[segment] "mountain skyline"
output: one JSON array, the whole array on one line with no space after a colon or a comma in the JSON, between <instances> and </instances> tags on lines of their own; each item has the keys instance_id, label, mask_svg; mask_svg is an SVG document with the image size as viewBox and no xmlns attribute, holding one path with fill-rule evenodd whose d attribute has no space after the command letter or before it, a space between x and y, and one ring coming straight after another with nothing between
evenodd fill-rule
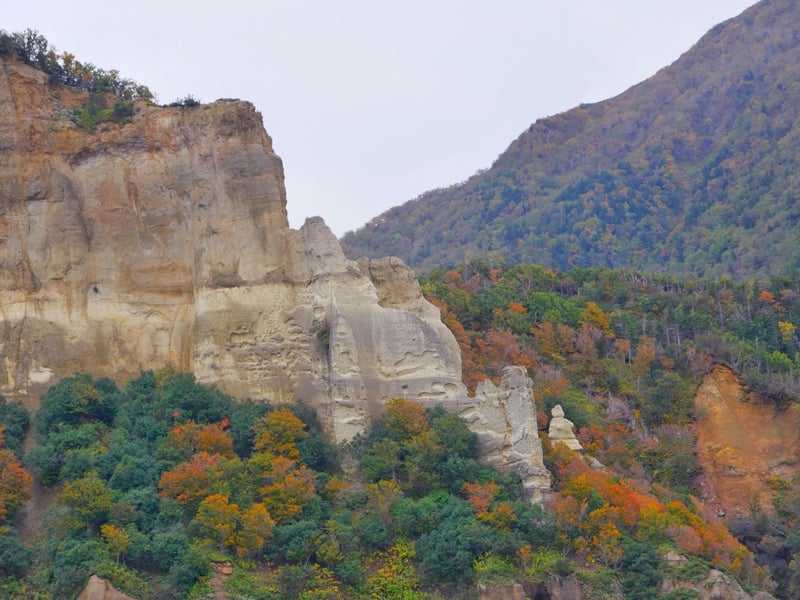
<instances>
[{"instance_id":1,"label":"mountain skyline","mask_svg":"<svg viewBox=\"0 0 800 600\"><path fill-rule=\"evenodd\" d=\"M8 31L39 30L56 48L148 85L164 104L191 93L206 103L221 97L237 97L255 103L285 165L290 222L297 229L307 216L321 215L337 235L361 226L379 213L431 189L461 181L488 165L535 119L616 95L674 61L712 26L743 11L753 0L661 1L644 3L627 0L559 4L520 2L504 3L501 11L492 3L406 2L400 6L355 1L333 4L313 2L252 4L233 0L221 11L211 2L139 2L134 10L118 11L96 0L78 0L69 11L55 8L49 0L34 0L5 7L2 27Z\"/></svg>"},{"instance_id":2,"label":"mountain skyline","mask_svg":"<svg viewBox=\"0 0 800 600\"><path fill-rule=\"evenodd\" d=\"M617 97L540 119L520 135L489 169L461 184L435 190L375 218L364 228L342 239L349 256L396 254L417 270L452 264L478 254L516 262L535 262L549 268L595 267L630 269L692 277L769 277L798 266L798 183L793 167L797 161L797 110L794 100L800 60L800 46L791 24L800 17L797 4L783 0L761 3L732 20L715 27L676 62Z\"/></svg>"}]
</instances>

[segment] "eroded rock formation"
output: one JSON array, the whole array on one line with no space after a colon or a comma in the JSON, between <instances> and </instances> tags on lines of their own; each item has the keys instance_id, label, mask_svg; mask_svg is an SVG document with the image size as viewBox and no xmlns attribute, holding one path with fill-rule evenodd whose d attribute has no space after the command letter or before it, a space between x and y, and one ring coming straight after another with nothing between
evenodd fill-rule
<instances>
[{"instance_id":1,"label":"eroded rock formation","mask_svg":"<svg viewBox=\"0 0 800 600\"><path fill-rule=\"evenodd\" d=\"M77 600L135 600L134 598L115 589L109 581L94 574L89 578L85 587L77 598Z\"/></svg>"},{"instance_id":2,"label":"eroded rock formation","mask_svg":"<svg viewBox=\"0 0 800 600\"><path fill-rule=\"evenodd\" d=\"M479 452L486 463L502 471L514 471L519 475L527 495L533 502L540 502L544 491L550 489L550 472L543 466L542 448L538 433L536 410L533 397L532 383L523 367L505 367L499 388L488 380L481 383L477 388L473 404L462 411L461 415L469 426L478 436Z\"/></svg>"},{"instance_id":3,"label":"eroded rock formation","mask_svg":"<svg viewBox=\"0 0 800 600\"><path fill-rule=\"evenodd\" d=\"M83 131L68 119L71 109L85 101L85 93L49 84L46 75L7 56L0 61L0 393L34 403L38 394L61 377L80 371L122 379L165 366L194 373L200 382L213 383L234 396L283 401L304 400L315 406L334 439L347 439L362 430L386 398L399 397L446 403L463 397L458 346L434 307L424 301L411 271L396 258L358 263L346 260L336 239L320 218L311 219L297 232L288 227L282 165L254 107L245 101L221 101L192 108L137 105L131 124L101 124L96 132Z\"/></svg>"},{"instance_id":4,"label":"eroded rock formation","mask_svg":"<svg viewBox=\"0 0 800 600\"><path fill-rule=\"evenodd\" d=\"M0 59L0 393L35 407L38 395L59 379L78 371L125 381L143 370L169 367L194 373L199 382L214 384L230 395L281 402L303 401L314 407L332 441L347 440L364 431L389 398L403 397L465 414L478 432L487 462L519 473L533 500L549 485L549 474L543 467L530 382L523 369L509 369L500 388L484 384L473 403L461 382L461 355L454 337L441 321L439 311L423 298L413 273L398 259L348 261L335 237L320 218L311 218L296 232L288 226L282 165L253 105L229 99L195 107L159 107L137 103L130 124L104 123L93 133L80 128L69 119L72 109L86 101L87 93L49 84L46 75L10 57Z\"/></svg>"},{"instance_id":5,"label":"eroded rock formation","mask_svg":"<svg viewBox=\"0 0 800 600\"><path fill-rule=\"evenodd\" d=\"M560 405L556 405L551 412L551 418L549 422L548 436L551 442L555 443L558 442L562 443L572 450L577 451L582 450L582 446L575 436L574 429L574 424L566 418L563 409Z\"/></svg>"}]
</instances>

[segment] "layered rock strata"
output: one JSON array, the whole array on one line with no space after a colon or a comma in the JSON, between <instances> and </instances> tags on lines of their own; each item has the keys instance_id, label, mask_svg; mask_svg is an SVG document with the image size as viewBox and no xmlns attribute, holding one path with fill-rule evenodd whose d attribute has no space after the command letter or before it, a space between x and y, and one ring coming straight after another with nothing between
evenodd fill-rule
<instances>
[{"instance_id":1,"label":"layered rock strata","mask_svg":"<svg viewBox=\"0 0 800 600\"><path fill-rule=\"evenodd\" d=\"M35 406L38 395L60 378L81 371L125 381L144 370L168 367L193 373L200 382L214 384L231 395L280 402L304 401L314 407L332 441L347 440L364 431L389 398L402 397L463 412L472 404L461 381L461 360L458 345L435 308L422 297L414 274L398 259L347 261L336 238L319 217L310 219L297 231L288 228L283 167L253 105L233 99L195 107L159 107L138 103L128 124L101 123L95 132L83 130L70 120L72 110L86 102L88 93L50 84L45 74L9 57L0 57L0 393ZM515 370L498 390L485 386L470 414L491 460L529 475L543 470L529 380Z\"/></svg>"},{"instance_id":2,"label":"layered rock strata","mask_svg":"<svg viewBox=\"0 0 800 600\"><path fill-rule=\"evenodd\" d=\"M194 373L200 382L213 383L232 395L280 402L302 400L316 406L334 439L348 439L363 429L384 399L401 396L430 402L463 399L458 346L432 306L424 301L412 273L397 259L357 263L346 260L335 237L320 219L311 219L297 232L287 222L283 169L255 108L247 102L223 101L192 108L137 105L130 124L101 124L96 132L83 131L69 120L70 110L85 100L85 94L49 84L44 74L7 57L0 62L0 393L31 400L60 377L79 371L122 379L167 366Z\"/></svg>"}]
</instances>

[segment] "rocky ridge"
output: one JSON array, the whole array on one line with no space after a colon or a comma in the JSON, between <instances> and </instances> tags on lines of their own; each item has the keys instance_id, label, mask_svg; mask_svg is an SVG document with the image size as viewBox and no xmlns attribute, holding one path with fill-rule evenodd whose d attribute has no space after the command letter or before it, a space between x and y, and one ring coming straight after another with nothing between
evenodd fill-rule
<instances>
[{"instance_id":1,"label":"rocky ridge","mask_svg":"<svg viewBox=\"0 0 800 600\"><path fill-rule=\"evenodd\" d=\"M94 133L80 128L69 119L72 109L86 102L88 93L50 84L45 74L7 56L0 61L0 393L34 407L41 392L61 378L80 370L125 381L143 370L169 368L194 373L199 382L213 384L235 397L311 404L332 441L347 440L364 431L388 398L403 397L462 413L486 400L469 400L461 380L461 357L455 338L440 320L439 311L422 297L415 276L398 258L348 261L335 237L320 218L311 218L298 230L289 229L282 164L255 108L248 102L225 100L195 107L159 107L137 102L129 124L104 123ZM529 381L513 383L516 408L503 418L474 423L479 436L511 460L499 465L538 475L530 490L549 481L543 466ZM486 390L493 402L503 404L494 391Z\"/></svg>"},{"instance_id":2,"label":"rocky ridge","mask_svg":"<svg viewBox=\"0 0 800 600\"><path fill-rule=\"evenodd\" d=\"M537 502L542 500L542 492L550 488L551 479L549 471L530 457L542 457L542 447L538 432L536 409L533 400L532 383L523 366L505 367L499 387L488 380L482 382L477 388L473 404L464 409L461 414L470 429L478 433L480 454L486 463L501 470L512 470L519 474L528 497Z\"/></svg>"}]
</instances>

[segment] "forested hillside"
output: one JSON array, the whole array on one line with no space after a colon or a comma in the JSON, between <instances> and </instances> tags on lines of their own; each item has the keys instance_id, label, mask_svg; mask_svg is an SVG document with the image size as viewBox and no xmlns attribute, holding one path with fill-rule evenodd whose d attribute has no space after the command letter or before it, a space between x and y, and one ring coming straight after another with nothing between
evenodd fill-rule
<instances>
[{"instance_id":1,"label":"forested hillside","mask_svg":"<svg viewBox=\"0 0 800 600\"><path fill-rule=\"evenodd\" d=\"M441 308L443 319L456 335L462 350L464 379L470 389L485 378L497 378L504 364L525 364L533 378L541 428L546 424L552 406L561 405L574 424L586 452L611 468L613 475L594 472L571 454L552 449L548 455L558 497L550 506L559 523L577 513L573 538L561 538L562 550L579 561L582 552L602 538L598 532L606 522L599 517L611 508L625 511L628 501L641 508L643 500L614 500L607 490L605 476L662 500L702 498L702 470L697 461L697 410L694 400L698 382L718 364L728 365L746 383L748 402L781 411L800 403L800 272L762 282L737 283L730 279L690 281L635 272L578 268L562 273L536 265L494 266L477 259L448 271L433 270L420 279L424 293ZM769 512L752 503L748 513L729 515L723 522L754 555L757 563L774 577L777 597L794 598L800 591L797 568L800 480L773 476L761 484L773 494ZM682 539L678 528L668 528L668 535L683 551L714 546L692 535ZM632 535L638 541L659 539L640 530ZM699 503L693 513L716 522ZM611 520L624 539L626 531L613 516ZM595 500L596 513L590 497L599 492L604 498ZM646 511L631 519L647 521ZM599 537L579 535L587 528Z\"/></svg>"},{"instance_id":2,"label":"forested hillside","mask_svg":"<svg viewBox=\"0 0 800 600\"><path fill-rule=\"evenodd\" d=\"M714 567L754 589L771 589L779 598L795 598L800 587L797 569L800 486L797 481L772 478L774 512L730 515L725 521L701 501L693 398L699 379L720 361L743 375L754 402L771 401L777 411L799 400L800 280L797 274L764 282L694 281L599 269L548 270L534 264L501 268L476 260L448 271L433 271L422 279L422 289L439 308L463 349L465 380L471 388L509 363L524 364L533 378L546 464L554 476L552 496L541 507L524 502L519 480L479 466L475 460L476 440L458 416L403 400L391 401L369 435L335 448L326 442L306 409L234 400L182 373L148 372L125 384L79 375L61 381L46 393L32 422L38 443L20 460L29 415L18 404L0 404L0 423L5 428L0 545L1 590L8 598L65 598L78 591L91 573L98 573L138 598L207 597L217 564L233 565L223 584L233 598L471 598L477 581L491 586L524 581L530 590L557 577L572 579L595 598L652 598L664 579L700 586ZM39 537L20 541L14 518L31 492L33 472L57 504L36 520ZM557 403L563 407L591 461L547 439L548 414ZM664 566L669 549L689 560L682 566ZM662 598L694 598L688 590Z\"/></svg>"},{"instance_id":3,"label":"forested hillside","mask_svg":"<svg viewBox=\"0 0 800 600\"><path fill-rule=\"evenodd\" d=\"M800 76L800 42L794 25L800 20L800 6L792 0L764 0L738 17L716 26L675 63L617 97L537 121L505 150L491 167L462 183L422 194L417 199L387 211L341 241L349 257L397 255L420 272L439 265L451 265L476 255L502 257L514 262L531 262L564 270L574 267L612 267L695 276L768 277L800 264L799 180L797 173L800 106L796 101Z\"/></svg>"}]
</instances>

